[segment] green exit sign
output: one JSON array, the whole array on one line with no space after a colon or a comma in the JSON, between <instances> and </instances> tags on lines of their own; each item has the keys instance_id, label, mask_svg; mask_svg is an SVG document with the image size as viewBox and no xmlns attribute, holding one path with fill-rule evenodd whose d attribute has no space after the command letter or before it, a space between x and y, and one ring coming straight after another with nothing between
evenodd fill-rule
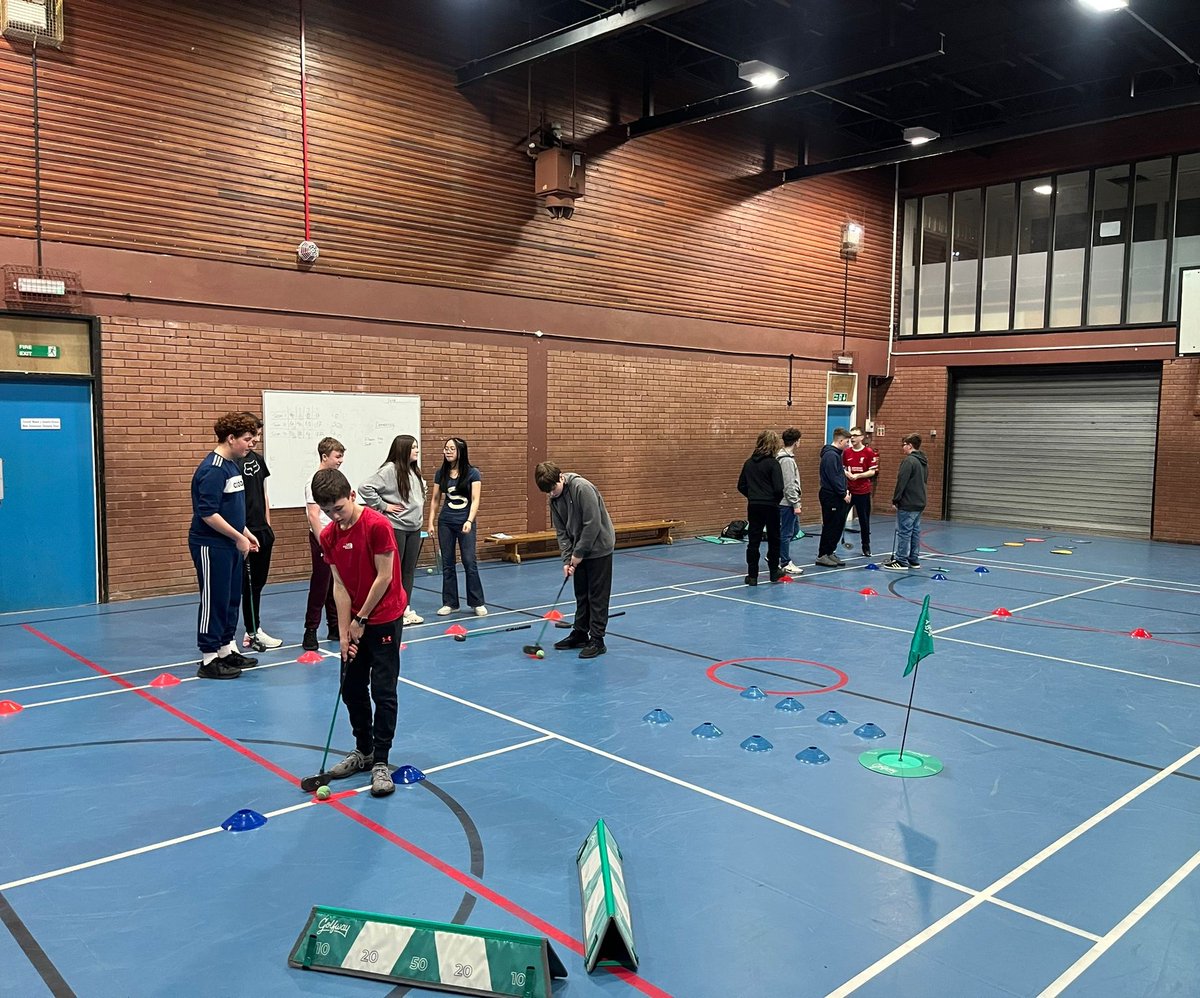
<instances>
[{"instance_id":1,"label":"green exit sign","mask_svg":"<svg viewBox=\"0 0 1200 998\"><path fill-rule=\"evenodd\" d=\"M33 358L56 359L60 356L60 351L58 345L40 344L17 344L17 356L23 358Z\"/></svg>"}]
</instances>

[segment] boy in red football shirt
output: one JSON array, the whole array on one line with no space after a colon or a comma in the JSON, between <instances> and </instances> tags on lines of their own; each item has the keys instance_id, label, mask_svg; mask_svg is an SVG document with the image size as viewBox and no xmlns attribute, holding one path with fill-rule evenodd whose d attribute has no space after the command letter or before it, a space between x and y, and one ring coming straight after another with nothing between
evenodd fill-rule
<instances>
[{"instance_id":1,"label":"boy in red football shirt","mask_svg":"<svg viewBox=\"0 0 1200 998\"><path fill-rule=\"evenodd\" d=\"M404 612L409 602L401 581L401 567L392 526L383 515L358 503L346 477L336 469L322 469L314 475L311 485L313 500L332 521L322 530L319 540L324 560L331 566L339 624L342 677L342 693L356 741L356 750L328 771L329 777L340 778L371 769L371 796L382 797L395 791L388 758L396 727L399 658ZM376 705L372 719L371 700Z\"/></svg>"},{"instance_id":2,"label":"boy in red football shirt","mask_svg":"<svg viewBox=\"0 0 1200 998\"><path fill-rule=\"evenodd\" d=\"M865 445L863 428L855 426L850 429L850 446L843 451L843 461L852 505L859 523L863 556L871 556L870 521L872 492L879 465L878 454L870 447Z\"/></svg>"}]
</instances>

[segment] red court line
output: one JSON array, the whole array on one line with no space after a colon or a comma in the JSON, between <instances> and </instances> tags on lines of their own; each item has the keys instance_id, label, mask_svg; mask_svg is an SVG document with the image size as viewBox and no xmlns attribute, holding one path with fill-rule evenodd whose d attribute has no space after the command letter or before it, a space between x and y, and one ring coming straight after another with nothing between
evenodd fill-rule
<instances>
[{"instance_id":1,"label":"red court line","mask_svg":"<svg viewBox=\"0 0 1200 998\"><path fill-rule=\"evenodd\" d=\"M584 953L584 946L574 938L469 875L462 872L345 804L341 800L329 799L327 805L410 854L461 885L485 898L582 957ZM298 788L300 780L262 756L175 707L150 694L81 655L30 625L21 625L27 631L88 668L113 681L225 746L232 749ZM636 974L622 968L605 968L630 986L652 998L673 998L670 994Z\"/></svg>"}]
</instances>

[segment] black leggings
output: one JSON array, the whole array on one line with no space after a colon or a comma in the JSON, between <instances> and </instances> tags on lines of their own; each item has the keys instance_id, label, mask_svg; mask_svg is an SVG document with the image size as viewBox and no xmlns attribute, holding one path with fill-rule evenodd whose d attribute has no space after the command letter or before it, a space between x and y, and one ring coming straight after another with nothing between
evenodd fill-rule
<instances>
[{"instance_id":1,"label":"black leggings","mask_svg":"<svg viewBox=\"0 0 1200 998\"><path fill-rule=\"evenodd\" d=\"M779 506L775 503L748 503L747 508L748 532L747 563L748 576L757 578L759 571L759 554L761 541L765 527L767 542L767 567L772 580L779 574L780 538L780 525Z\"/></svg>"}]
</instances>

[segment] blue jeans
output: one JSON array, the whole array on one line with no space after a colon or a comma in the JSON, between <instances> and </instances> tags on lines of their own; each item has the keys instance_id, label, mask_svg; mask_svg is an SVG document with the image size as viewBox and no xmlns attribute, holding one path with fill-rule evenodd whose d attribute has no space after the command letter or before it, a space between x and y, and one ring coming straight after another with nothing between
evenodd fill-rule
<instances>
[{"instance_id":1,"label":"blue jeans","mask_svg":"<svg viewBox=\"0 0 1200 998\"><path fill-rule=\"evenodd\" d=\"M894 560L913 566L919 564L920 534L920 527L922 511L897 510L897 539Z\"/></svg>"},{"instance_id":2,"label":"blue jeans","mask_svg":"<svg viewBox=\"0 0 1200 998\"><path fill-rule=\"evenodd\" d=\"M457 610L460 605L455 556L456 541L460 552L466 579L467 603L471 609L485 604L485 599L477 564L476 551L476 533L474 525L471 532L463 533L461 525L438 520L438 535L442 559L442 604Z\"/></svg>"},{"instance_id":3,"label":"blue jeans","mask_svg":"<svg viewBox=\"0 0 1200 998\"><path fill-rule=\"evenodd\" d=\"M793 505L781 505L779 509L780 525L780 552L779 557L781 566L791 563L790 550L790 543L796 533L797 519Z\"/></svg>"}]
</instances>

